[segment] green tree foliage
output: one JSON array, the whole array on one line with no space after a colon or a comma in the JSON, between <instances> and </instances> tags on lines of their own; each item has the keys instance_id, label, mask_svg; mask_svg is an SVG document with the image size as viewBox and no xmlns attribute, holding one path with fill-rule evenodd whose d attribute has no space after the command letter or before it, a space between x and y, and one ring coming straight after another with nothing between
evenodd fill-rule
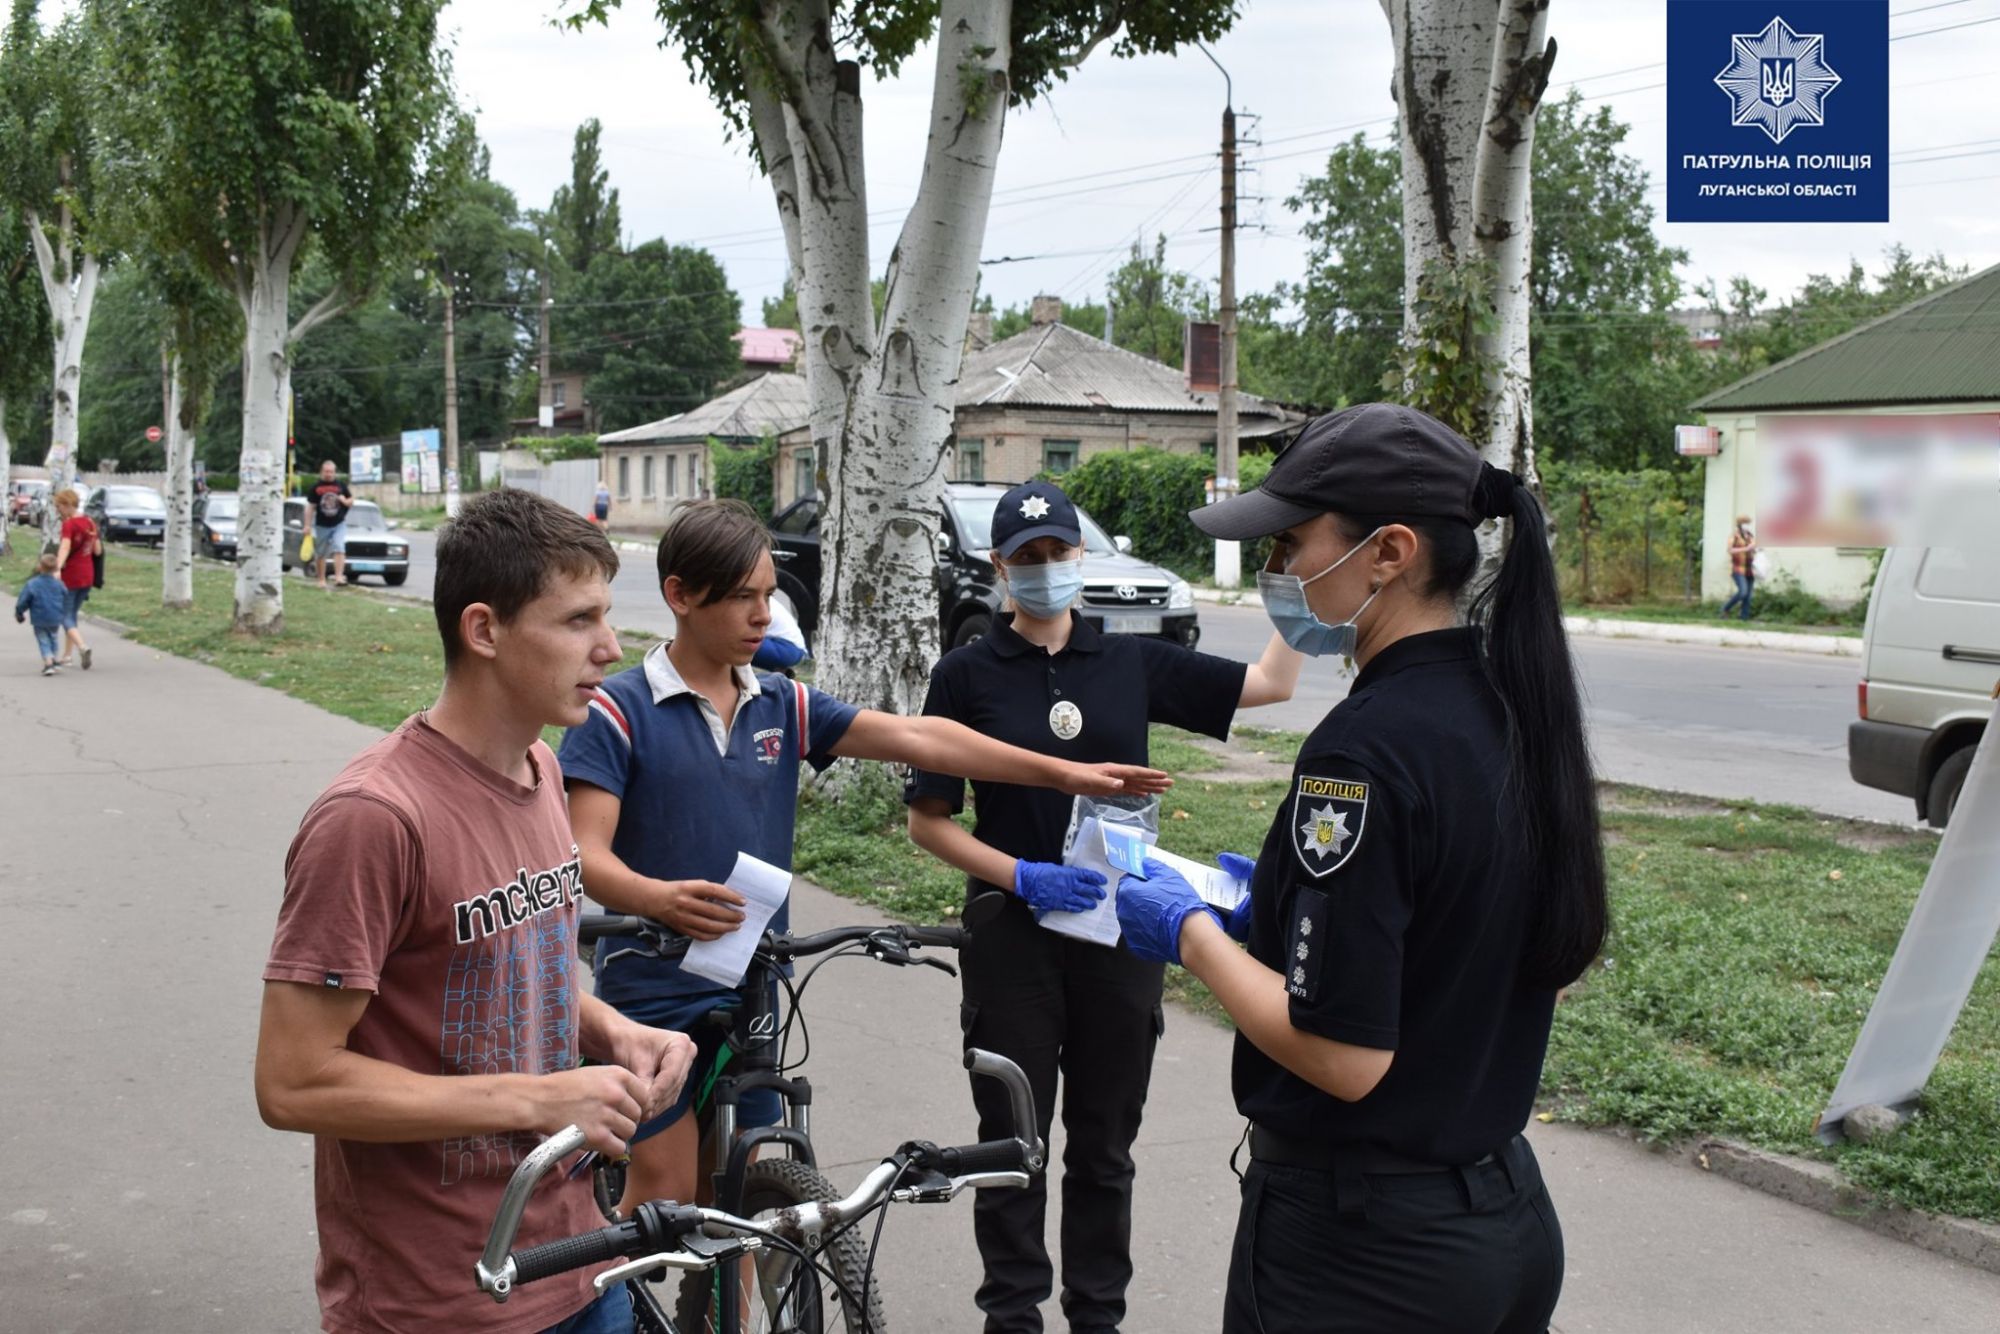
<instances>
[{"instance_id":1,"label":"green tree foliage","mask_svg":"<svg viewBox=\"0 0 2000 1334\"><path fill-rule=\"evenodd\" d=\"M1704 393L1783 360L1967 276L1966 266L1950 264L1941 253L1918 259L1901 244L1885 248L1882 268L1871 281L1860 261L1852 260L1844 276L1811 274L1799 292L1772 308L1765 290L1739 274L1721 289L1711 280L1696 291L1707 307L1722 318L1722 345L1704 374L1698 392Z\"/></svg>"},{"instance_id":2,"label":"green tree foliage","mask_svg":"<svg viewBox=\"0 0 2000 1334\"><path fill-rule=\"evenodd\" d=\"M1215 473L1212 457L1146 449L1102 453L1087 459L1059 479L1064 491L1108 532L1132 537L1135 554L1192 578L1204 577L1213 570L1214 541L1200 533L1186 516L1205 502L1205 482ZM1241 484L1247 491L1260 483L1269 470L1269 456L1245 455L1241 460Z\"/></svg>"},{"instance_id":3,"label":"green tree foliage","mask_svg":"<svg viewBox=\"0 0 2000 1334\"><path fill-rule=\"evenodd\" d=\"M1103 338L1106 325L1106 308L1102 303L1087 302L1063 303L1060 323L1096 338ZM993 315L993 340L999 341L1019 333L1031 326L1032 304L1011 306L997 312L990 311L990 300L988 312Z\"/></svg>"},{"instance_id":4,"label":"green tree foliage","mask_svg":"<svg viewBox=\"0 0 2000 1334\"><path fill-rule=\"evenodd\" d=\"M412 369L411 426L443 422L442 295L429 280L433 275L449 284L455 305L458 406L461 440L491 442L508 433L515 380L529 360L524 340L534 330L538 287L534 267L541 250L536 236L523 217L514 192L491 178L490 151L482 146L474 154L470 179L427 237L426 277L396 285L396 306L428 332L423 362Z\"/></svg>"},{"instance_id":5,"label":"green tree foliage","mask_svg":"<svg viewBox=\"0 0 2000 1334\"><path fill-rule=\"evenodd\" d=\"M1305 276L1298 284L1281 284L1272 297L1251 297L1240 317L1239 367L1245 388L1286 401L1336 407L1380 398L1382 377L1396 364L1404 293L1399 156L1394 148L1372 148L1361 133L1335 148L1322 175L1307 180L1285 206L1304 217L1299 230L1308 242ZM1300 314L1291 329L1276 328L1275 306L1293 305Z\"/></svg>"},{"instance_id":6,"label":"green tree foliage","mask_svg":"<svg viewBox=\"0 0 2000 1334\"><path fill-rule=\"evenodd\" d=\"M763 327L775 329L782 328L802 331L797 305L797 297L792 280L787 276L779 297L762 299L761 308ZM884 279L875 279L871 284L871 295L875 317L879 324L885 308L887 287Z\"/></svg>"},{"instance_id":7,"label":"green tree foliage","mask_svg":"<svg viewBox=\"0 0 2000 1334\"><path fill-rule=\"evenodd\" d=\"M651 240L626 253L602 253L575 282L569 299L556 303L555 336L564 368L585 371L588 397L598 409L600 430L611 431L665 417L699 405L741 365L733 335L738 329L739 298L729 286L721 264L707 251Z\"/></svg>"},{"instance_id":8,"label":"green tree foliage","mask_svg":"<svg viewBox=\"0 0 2000 1334\"><path fill-rule=\"evenodd\" d=\"M47 308L40 285L23 217L17 212L0 203L0 401L4 401L7 417L0 424L0 430L25 440L35 425L46 431L44 412L34 400L47 391L49 334Z\"/></svg>"},{"instance_id":9,"label":"green tree foliage","mask_svg":"<svg viewBox=\"0 0 2000 1334\"><path fill-rule=\"evenodd\" d=\"M776 455L776 437L767 437L755 446L739 446L711 440L710 453L715 497L740 499L751 506L766 523L771 520L774 500L774 470Z\"/></svg>"},{"instance_id":10,"label":"green tree foliage","mask_svg":"<svg viewBox=\"0 0 2000 1334\"><path fill-rule=\"evenodd\" d=\"M1107 302L1111 309L1112 340L1116 345L1177 368L1181 366L1185 324L1191 320L1206 321L1215 319L1214 297L1206 282L1182 271L1170 269L1165 262L1166 238L1161 234L1149 254L1135 241L1127 258L1107 280Z\"/></svg>"},{"instance_id":11,"label":"green tree foliage","mask_svg":"<svg viewBox=\"0 0 2000 1334\"><path fill-rule=\"evenodd\" d=\"M621 242L620 192L608 185L608 170L602 166L600 147L601 124L593 117L577 127L573 146L571 182L556 189L548 216L549 230L563 262L571 274L584 275L598 256L619 250Z\"/></svg>"}]
</instances>

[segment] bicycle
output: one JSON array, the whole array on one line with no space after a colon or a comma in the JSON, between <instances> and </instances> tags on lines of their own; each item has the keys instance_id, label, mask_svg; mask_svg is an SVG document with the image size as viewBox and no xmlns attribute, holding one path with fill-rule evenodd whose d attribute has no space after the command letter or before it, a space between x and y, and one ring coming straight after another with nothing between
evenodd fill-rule
<instances>
[{"instance_id":1,"label":"bicycle","mask_svg":"<svg viewBox=\"0 0 2000 1334\"><path fill-rule=\"evenodd\" d=\"M896 966L925 965L956 975L952 964L912 953L921 946L959 948L969 933L962 927L927 928L895 924L877 927L846 927L800 936L766 932L737 991L736 1004L716 1009L703 1020L728 1030L714 1068L689 1075L708 1084L698 1088L693 1112L700 1120L700 1159L711 1167L712 1200L722 1211L753 1216L839 1200L839 1193L818 1170L810 1135L811 1083L804 1075L788 1076L786 1045L794 1023L805 1029L799 1001L818 968L838 957L865 957ZM673 1321L669 1321L648 1283L632 1285L641 1330L741 1331L745 1310L770 1294L755 1290L747 1295L717 1271L705 1282L681 1282ZM605 963L633 951L671 960L683 957L692 941L657 923L636 917L589 915L579 922L580 944L607 936L636 937L639 943L608 954ZM880 1295L871 1283L835 1281L821 1298L845 1310L851 1329L881 1329ZM743 1095L768 1087L784 1101L785 1117L778 1125L738 1128L737 1109ZM600 1210L613 1221L623 1189L622 1166L603 1160L594 1163L593 1184ZM849 1233L827 1241L831 1271L851 1279L866 1262L859 1238ZM785 970L789 964L814 955L827 955L795 984ZM773 980L788 992L791 1007L782 1024L771 1002ZM764 1144L782 1145L788 1157L750 1160Z\"/></svg>"},{"instance_id":2,"label":"bicycle","mask_svg":"<svg viewBox=\"0 0 2000 1334\"><path fill-rule=\"evenodd\" d=\"M966 1069L1001 1081L1008 1091L1015 1137L945 1149L926 1141L907 1141L873 1170L849 1196L803 1200L763 1217L746 1217L723 1210L653 1200L637 1206L631 1219L515 1252L512 1245L523 1211L537 1183L584 1142L583 1132L573 1125L550 1137L524 1158L507 1184L474 1276L479 1289L503 1304L516 1286L598 1263L622 1261L594 1277L593 1286L600 1295L621 1282L643 1292L645 1276L664 1269L720 1273L740 1257L751 1260L766 1321L747 1328L819 1334L827 1328L825 1295L819 1284L802 1281L817 1272L835 1287L843 1328L851 1334L883 1334L879 1295L872 1289L873 1244L857 1271L837 1254L830 1270L827 1259L846 1240L858 1244L857 1225L892 1203L946 1203L968 1188L1023 1187L1046 1166L1046 1148L1037 1137L1032 1095L1025 1075L1015 1062L976 1048L965 1055ZM679 1334L680 1326L662 1316L656 1334ZM883 1215L878 1215L875 1240L879 1243Z\"/></svg>"}]
</instances>

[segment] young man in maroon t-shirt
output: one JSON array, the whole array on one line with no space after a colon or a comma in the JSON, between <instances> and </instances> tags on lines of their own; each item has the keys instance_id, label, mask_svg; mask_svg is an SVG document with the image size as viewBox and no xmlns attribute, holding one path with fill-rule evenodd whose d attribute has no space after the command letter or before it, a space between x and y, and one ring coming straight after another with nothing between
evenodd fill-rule
<instances>
[{"instance_id":1,"label":"young man in maroon t-shirt","mask_svg":"<svg viewBox=\"0 0 2000 1334\"><path fill-rule=\"evenodd\" d=\"M622 1154L636 1125L674 1102L694 1052L686 1036L628 1021L579 986L575 927L583 886L554 755L539 738L543 726L577 726L621 649L607 621L616 556L598 528L550 501L509 488L473 500L439 533L434 603L447 663L439 700L354 759L308 811L287 857L285 893L265 980L255 1079L259 1107L268 1125L315 1135L315 1198L320 1247L316 1278L325 1331L630 1331L633 1316L622 1286L594 1301L587 1271L524 1287L499 1308L475 1288L472 1269L513 1166L544 1136L574 1122L598 1151ZM599 1224L588 1180L555 1177L537 1190L519 1234L526 1246ZM602 1064L577 1069L579 1051Z\"/></svg>"}]
</instances>

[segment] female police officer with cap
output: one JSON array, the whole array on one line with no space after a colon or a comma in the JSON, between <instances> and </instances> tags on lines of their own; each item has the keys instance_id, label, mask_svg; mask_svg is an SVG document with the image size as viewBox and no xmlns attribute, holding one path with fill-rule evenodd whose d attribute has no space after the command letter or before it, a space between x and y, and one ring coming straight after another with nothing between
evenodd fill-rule
<instances>
[{"instance_id":1,"label":"female police officer with cap","mask_svg":"<svg viewBox=\"0 0 2000 1334\"><path fill-rule=\"evenodd\" d=\"M1310 655L1350 655L1361 667L1352 689L1302 746L1285 801L1256 864L1250 896L1227 923L1164 866L1119 884L1117 909L1128 947L1141 956L1181 963L1205 981L1238 1024L1232 1083L1251 1149L1228 1285L1225 1331L1510 1332L1546 1329L1563 1276L1560 1229L1523 1130L1538 1085L1557 992L1593 960L1607 932L1605 881L1581 711L1538 501L1443 424L1410 408L1372 403L1315 420L1276 462L1260 490L1194 513L1196 525L1221 538L1275 540L1261 586L1268 612L1288 641ZM1456 608L1478 565L1475 524L1510 518L1515 537L1464 625Z\"/></svg>"},{"instance_id":2,"label":"female police officer with cap","mask_svg":"<svg viewBox=\"0 0 2000 1334\"><path fill-rule=\"evenodd\" d=\"M964 804L963 781L918 771L906 787L912 840L969 876L969 889L999 902L962 952L965 1041L1015 1059L1028 1074L1046 1141L1060 1078L1066 1143L1063 1174L1062 1309L1072 1331L1117 1329L1130 1277L1131 1160L1161 1021L1162 965L1119 948L1055 933L1037 923L1046 912L1089 909L1105 895L1101 874L1060 864L1073 803L1062 795L1001 783L975 782L977 825L970 833L951 818ZM925 710L1027 749L1074 760L1145 762L1152 721L1224 738L1237 708L1289 699L1303 661L1275 635L1260 661L1250 667L1151 638L1101 633L1071 609L1083 590L1083 529L1076 507L1053 483L1017 485L998 499L991 526L991 557L1014 608L981 640L945 655L933 672ZM1040 1304L1051 1292L1053 1272L1043 1234L1047 1193L1039 1180L1030 1189L980 1192L974 1226L986 1276L976 1295L989 1334L1041 1330ZM982 1139L1012 1134L1010 1113L992 1081L974 1080Z\"/></svg>"}]
</instances>

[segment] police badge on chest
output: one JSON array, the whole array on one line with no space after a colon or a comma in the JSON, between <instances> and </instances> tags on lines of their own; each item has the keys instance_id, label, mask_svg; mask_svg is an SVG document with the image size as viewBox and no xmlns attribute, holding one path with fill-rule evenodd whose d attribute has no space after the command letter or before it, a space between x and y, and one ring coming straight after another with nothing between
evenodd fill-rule
<instances>
[{"instance_id":1,"label":"police badge on chest","mask_svg":"<svg viewBox=\"0 0 2000 1334\"><path fill-rule=\"evenodd\" d=\"M1081 734L1083 726L1083 715L1077 705L1069 700L1058 701L1051 709L1048 720L1051 730L1055 736L1065 741L1074 739Z\"/></svg>"}]
</instances>

